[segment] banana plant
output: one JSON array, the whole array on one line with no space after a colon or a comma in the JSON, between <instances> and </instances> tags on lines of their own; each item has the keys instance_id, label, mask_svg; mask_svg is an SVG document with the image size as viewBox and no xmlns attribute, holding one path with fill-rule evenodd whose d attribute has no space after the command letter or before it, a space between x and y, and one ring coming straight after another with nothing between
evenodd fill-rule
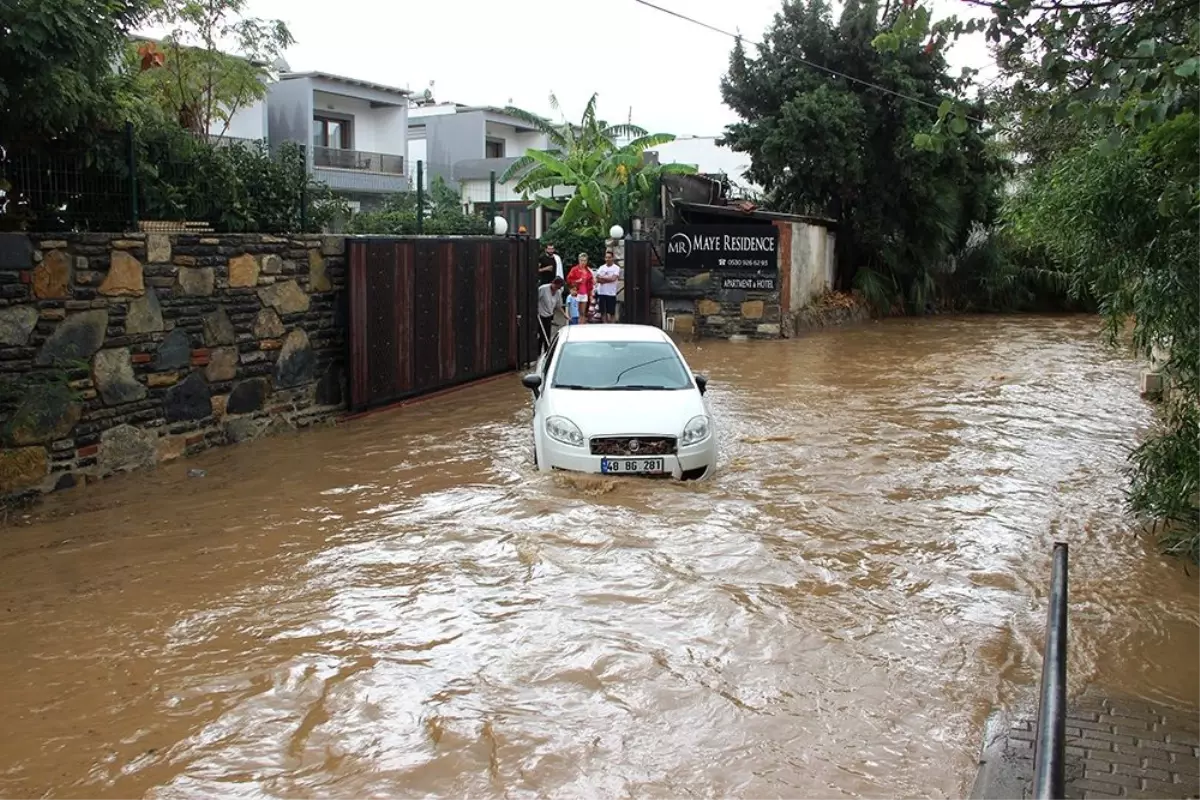
<instances>
[{"instance_id":1,"label":"banana plant","mask_svg":"<svg viewBox=\"0 0 1200 800\"><path fill-rule=\"evenodd\" d=\"M604 231L614 222L623 223L653 196L663 174L694 174L695 166L675 163L662 164L646 162L645 151L676 139L673 134L653 133L633 124L610 125L596 116L597 95L593 94L586 105L579 125L564 121L557 124L524 110L510 107L505 112L546 134L550 147L544 150L529 150L508 168L499 179L502 184L516 178L515 189L536 206L543 206L562 212L555 225ZM546 198L535 193L562 187L574 190L569 199ZM551 94L550 106L559 111L558 99Z\"/></svg>"}]
</instances>

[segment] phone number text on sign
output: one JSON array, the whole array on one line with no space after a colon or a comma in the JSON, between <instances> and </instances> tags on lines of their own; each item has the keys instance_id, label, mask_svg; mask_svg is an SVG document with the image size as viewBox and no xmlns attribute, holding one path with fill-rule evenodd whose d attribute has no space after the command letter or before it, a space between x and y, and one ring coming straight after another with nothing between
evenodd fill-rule
<instances>
[{"instance_id":1,"label":"phone number text on sign","mask_svg":"<svg viewBox=\"0 0 1200 800\"><path fill-rule=\"evenodd\" d=\"M723 276L721 282L722 289L733 289L763 291L776 291L776 281L774 277L770 276L765 277L761 276L740 277L730 276Z\"/></svg>"},{"instance_id":2,"label":"phone number text on sign","mask_svg":"<svg viewBox=\"0 0 1200 800\"><path fill-rule=\"evenodd\" d=\"M731 267L746 268L765 269L771 266L770 262L764 259L718 259L718 267Z\"/></svg>"}]
</instances>

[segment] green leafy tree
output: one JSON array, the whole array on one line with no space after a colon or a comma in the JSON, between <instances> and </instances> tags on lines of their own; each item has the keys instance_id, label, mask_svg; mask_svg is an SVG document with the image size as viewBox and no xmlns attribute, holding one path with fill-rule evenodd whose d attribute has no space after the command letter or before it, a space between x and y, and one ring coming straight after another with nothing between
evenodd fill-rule
<instances>
[{"instance_id":1,"label":"green leafy tree","mask_svg":"<svg viewBox=\"0 0 1200 800\"><path fill-rule=\"evenodd\" d=\"M146 19L149 3L145 0L6 0L0 20L0 145L6 148L30 148L71 136L82 138L92 132L111 129L124 122L115 112L114 95L121 84L111 67L124 45L126 33Z\"/></svg>"},{"instance_id":2,"label":"green leafy tree","mask_svg":"<svg viewBox=\"0 0 1200 800\"><path fill-rule=\"evenodd\" d=\"M1144 0L1083 0L1071 3L1028 0L967 0L980 14L968 19L949 18L933 24L922 4L905 8L877 44L883 51L925 40L939 48L963 33L985 31L1007 83L999 96L1007 138L1025 165L1006 214L1012 234L1024 245L1040 249L1065 272L1076 292L1094 295L1114 343L1130 328L1128 343L1139 358L1158 361L1170 387L1155 430L1132 455L1128 504L1135 513L1166 526L1163 540L1173 551L1200 557L1200 431L1197 420L1200 397L1200 259L1200 147L1200 5ZM942 140L958 134L944 127L926 132Z\"/></svg>"},{"instance_id":3,"label":"green leafy tree","mask_svg":"<svg viewBox=\"0 0 1200 800\"><path fill-rule=\"evenodd\" d=\"M653 133L633 124L610 125L596 116L597 95L592 95L578 125L566 122L556 124L522 109L510 108L505 111L545 133L551 145L548 150L529 150L506 170L499 180L505 183L517 177L516 189L528 198L532 193L557 187L571 187L574 191L568 201L537 197L535 203L561 212L555 227L577 227L591 232L606 231L614 223L626 224L657 192L659 178L664 174L693 174L696 169L689 165L670 163L663 164L647 159L646 150L675 140L673 134ZM557 99L551 95L551 105L556 111L560 108Z\"/></svg>"},{"instance_id":4,"label":"green leafy tree","mask_svg":"<svg viewBox=\"0 0 1200 800\"><path fill-rule=\"evenodd\" d=\"M747 177L764 189L771 205L781 211L832 217L838 224L838 283L842 289L859 288L881 311L896 307L921 312L935 301L939 287L977 223L990 225L997 215L1005 164L978 123L962 118L963 136L942 146L916 151L911 141L949 111L949 98L962 94L970 77L952 78L941 55L909 43L885 53L871 43L891 22L874 1L849 0L836 23L826 0L787 1L775 19L753 59L739 40L721 87L725 101L743 120L728 127L724 143L751 156ZM848 76L851 80L811 68L814 63Z\"/></svg>"},{"instance_id":5,"label":"green leafy tree","mask_svg":"<svg viewBox=\"0 0 1200 800\"><path fill-rule=\"evenodd\" d=\"M161 43L145 42L130 46L127 61L140 94L151 97L180 126L199 135L224 136L234 115L265 96L272 64L294 40L286 25L280 20L265 20L244 16L246 0L160 0L153 21L170 29ZM224 53L223 47L230 47L236 54Z\"/></svg>"}]
</instances>

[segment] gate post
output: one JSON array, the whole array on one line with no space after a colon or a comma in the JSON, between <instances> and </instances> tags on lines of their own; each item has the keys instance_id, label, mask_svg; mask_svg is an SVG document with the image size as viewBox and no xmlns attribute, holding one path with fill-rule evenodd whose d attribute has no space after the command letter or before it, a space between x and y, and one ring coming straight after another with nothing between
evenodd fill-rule
<instances>
[{"instance_id":1,"label":"gate post","mask_svg":"<svg viewBox=\"0 0 1200 800\"><path fill-rule=\"evenodd\" d=\"M625 246L624 310L627 322L634 324L651 324L650 301L651 257L651 244L648 240L626 239Z\"/></svg>"}]
</instances>

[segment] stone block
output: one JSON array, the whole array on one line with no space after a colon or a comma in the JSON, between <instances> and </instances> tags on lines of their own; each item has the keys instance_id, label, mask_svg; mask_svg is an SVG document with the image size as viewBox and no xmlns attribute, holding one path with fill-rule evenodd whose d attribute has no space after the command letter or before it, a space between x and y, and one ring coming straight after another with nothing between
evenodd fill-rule
<instances>
[{"instance_id":1,"label":"stone block","mask_svg":"<svg viewBox=\"0 0 1200 800\"><path fill-rule=\"evenodd\" d=\"M302 329L297 328L292 330L285 338L276 364L275 378L277 387L290 387L300 385L314 380L315 359L307 333Z\"/></svg>"},{"instance_id":2,"label":"stone block","mask_svg":"<svg viewBox=\"0 0 1200 800\"><path fill-rule=\"evenodd\" d=\"M100 294L108 296L138 296L143 294L145 290L143 269L141 263L129 253L122 250L114 250L111 254L110 268L99 288Z\"/></svg>"},{"instance_id":3,"label":"stone block","mask_svg":"<svg viewBox=\"0 0 1200 800\"><path fill-rule=\"evenodd\" d=\"M720 304L714 300L706 299L702 299L697 302L696 312L698 315L707 317L720 314L722 309Z\"/></svg>"},{"instance_id":4,"label":"stone block","mask_svg":"<svg viewBox=\"0 0 1200 800\"><path fill-rule=\"evenodd\" d=\"M186 437L182 436L163 436L158 440L156 448L158 461L164 462L176 460L182 457L186 448Z\"/></svg>"},{"instance_id":5,"label":"stone block","mask_svg":"<svg viewBox=\"0 0 1200 800\"><path fill-rule=\"evenodd\" d=\"M764 314L764 302L760 300L745 301L741 305L741 313L743 318L748 319L761 319Z\"/></svg>"},{"instance_id":6,"label":"stone block","mask_svg":"<svg viewBox=\"0 0 1200 800\"><path fill-rule=\"evenodd\" d=\"M227 345L233 345L236 341L236 331L228 315L223 307L219 307L217 310L204 316L202 321L204 342L208 347Z\"/></svg>"},{"instance_id":7,"label":"stone block","mask_svg":"<svg viewBox=\"0 0 1200 800\"><path fill-rule=\"evenodd\" d=\"M226 404L226 413L231 414L241 414L250 413L261 409L270 393L270 385L268 381L262 378L253 378L241 382L234 386Z\"/></svg>"},{"instance_id":8,"label":"stone block","mask_svg":"<svg viewBox=\"0 0 1200 800\"><path fill-rule=\"evenodd\" d=\"M180 267L177 272L176 279L176 286L184 296L212 296L215 285L215 277L213 267Z\"/></svg>"},{"instance_id":9,"label":"stone block","mask_svg":"<svg viewBox=\"0 0 1200 800\"><path fill-rule=\"evenodd\" d=\"M172 254L171 243L169 235L158 233L147 234L146 244L147 250L147 262L163 264L170 263Z\"/></svg>"},{"instance_id":10,"label":"stone block","mask_svg":"<svg viewBox=\"0 0 1200 800\"><path fill-rule=\"evenodd\" d=\"M685 283L685 288L691 290L704 290L709 288L712 282L711 273L705 272L687 279Z\"/></svg>"},{"instance_id":11,"label":"stone block","mask_svg":"<svg viewBox=\"0 0 1200 800\"><path fill-rule=\"evenodd\" d=\"M156 370L175 370L185 367L190 363L191 351L190 339L186 332L181 329L177 328L170 332L159 346L154 363Z\"/></svg>"},{"instance_id":12,"label":"stone block","mask_svg":"<svg viewBox=\"0 0 1200 800\"><path fill-rule=\"evenodd\" d=\"M58 326L43 345L34 361L37 366L49 366L61 361L81 361L89 359L103 345L108 323L108 312L104 310L91 310L70 316Z\"/></svg>"},{"instance_id":13,"label":"stone block","mask_svg":"<svg viewBox=\"0 0 1200 800\"><path fill-rule=\"evenodd\" d=\"M691 314L679 314L674 316L674 332L687 335L693 334L695 330L695 317Z\"/></svg>"},{"instance_id":14,"label":"stone block","mask_svg":"<svg viewBox=\"0 0 1200 800\"><path fill-rule=\"evenodd\" d=\"M233 347L221 347L210 351L209 361L205 369L205 376L210 383L217 383L231 380L236 377L238 364L238 350Z\"/></svg>"},{"instance_id":15,"label":"stone block","mask_svg":"<svg viewBox=\"0 0 1200 800\"><path fill-rule=\"evenodd\" d=\"M32 288L34 296L40 299L63 299L70 296L70 290L72 266L70 256L63 250L52 250L45 253L41 262L34 268L32 276Z\"/></svg>"},{"instance_id":16,"label":"stone block","mask_svg":"<svg viewBox=\"0 0 1200 800\"><path fill-rule=\"evenodd\" d=\"M159 388L171 386L177 383L180 375L176 372L166 372L164 373L152 373L147 378L147 386L154 388Z\"/></svg>"},{"instance_id":17,"label":"stone block","mask_svg":"<svg viewBox=\"0 0 1200 800\"><path fill-rule=\"evenodd\" d=\"M0 310L0 346L25 346L38 321L39 315L37 308L33 306L10 306Z\"/></svg>"},{"instance_id":18,"label":"stone block","mask_svg":"<svg viewBox=\"0 0 1200 800\"><path fill-rule=\"evenodd\" d=\"M257 285L260 271L259 263L253 255L243 254L229 260L229 287L234 288L249 288Z\"/></svg>"},{"instance_id":19,"label":"stone block","mask_svg":"<svg viewBox=\"0 0 1200 800\"><path fill-rule=\"evenodd\" d=\"M717 327L723 326L726 322L725 317L718 315L710 315L705 318L705 324L710 326Z\"/></svg>"},{"instance_id":20,"label":"stone block","mask_svg":"<svg viewBox=\"0 0 1200 800\"><path fill-rule=\"evenodd\" d=\"M309 310L311 301L309 295L302 290L294 279L258 289L258 295L264 304L273 308L279 315L284 315L303 312Z\"/></svg>"},{"instance_id":21,"label":"stone block","mask_svg":"<svg viewBox=\"0 0 1200 800\"><path fill-rule=\"evenodd\" d=\"M67 385L51 383L33 385L25 388L23 395L8 424L8 442L13 445L24 446L47 443L67 436L78 422L82 414L82 403L76 399L72 390Z\"/></svg>"},{"instance_id":22,"label":"stone block","mask_svg":"<svg viewBox=\"0 0 1200 800\"><path fill-rule=\"evenodd\" d=\"M26 270L34 263L33 254L33 246L28 236L22 233L0 233L0 270Z\"/></svg>"},{"instance_id":23,"label":"stone block","mask_svg":"<svg viewBox=\"0 0 1200 800\"><path fill-rule=\"evenodd\" d=\"M93 380L105 405L113 406L140 400L146 396L148 389L134 377L130 351L126 347L98 351L93 362Z\"/></svg>"},{"instance_id":24,"label":"stone block","mask_svg":"<svg viewBox=\"0 0 1200 800\"><path fill-rule=\"evenodd\" d=\"M157 458L157 437L155 433L126 424L123 424L102 432L98 457L98 463L103 472L114 472L129 471L154 464Z\"/></svg>"},{"instance_id":25,"label":"stone block","mask_svg":"<svg viewBox=\"0 0 1200 800\"><path fill-rule=\"evenodd\" d=\"M332 290L332 284L327 274L325 260L319 249L313 249L308 252L309 260L309 292L326 292Z\"/></svg>"},{"instance_id":26,"label":"stone block","mask_svg":"<svg viewBox=\"0 0 1200 800\"><path fill-rule=\"evenodd\" d=\"M129 303L125 323L125 330L127 334L139 334L161 332L164 328L164 323L161 306L157 293L154 288L150 288L140 297L136 298Z\"/></svg>"},{"instance_id":27,"label":"stone block","mask_svg":"<svg viewBox=\"0 0 1200 800\"><path fill-rule=\"evenodd\" d=\"M262 257L261 265L261 273L267 275L278 275L282 273L284 264L283 258L276 254L269 254Z\"/></svg>"},{"instance_id":28,"label":"stone block","mask_svg":"<svg viewBox=\"0 0 1200 800\"><path fill-rule=\"evenodd\" d=\"M256 315L253 325L254 336L258 339L273 339L282 337L286 331L277 313L271 309L264 309Z\"/></svg>"},{"instance_id":29,"label":"stone block","mask_svg":"<svg viewBox=\"0 0 1200 800\"><path fill-rule=\"evenodd\" d=\"M40 446L0 450L0 494L6 494L38 485L47 476L49 469L49 462L47 451Z\"/></svg>"},{"instance_id":30,"label":"stone block","mask_svg":"<svg viewBox=\"0 0 1200 800\"><path fill-rule=\"evenodd\" d=\"M777 336L780 335L781 329L779 323L764 323L757 326L757 333L767 335Z\"/></svg>"},{"instance_id":31,"label":"stone block","mask_svg":"<svg viewBox=\"0 0 1200 800\"><path fill-rule=\"evenodd\" d=\"M168 389L164 401L164 406L167 423L203 419L211 415L211 392L203 376L198 372L192 372L183 381Z\"/></svg>"},{"instance_id":32,"label":"stone block","mask_svg":"<svg viewBox=\"0 0 1200 800\"><path fill-rule=\"evenodd\" d=\"M340 255L344 253L345 249L345 237L338 235L327 235L322 237L321 242L321 252L325 255Z\"/></svg>"}]
</instances>

